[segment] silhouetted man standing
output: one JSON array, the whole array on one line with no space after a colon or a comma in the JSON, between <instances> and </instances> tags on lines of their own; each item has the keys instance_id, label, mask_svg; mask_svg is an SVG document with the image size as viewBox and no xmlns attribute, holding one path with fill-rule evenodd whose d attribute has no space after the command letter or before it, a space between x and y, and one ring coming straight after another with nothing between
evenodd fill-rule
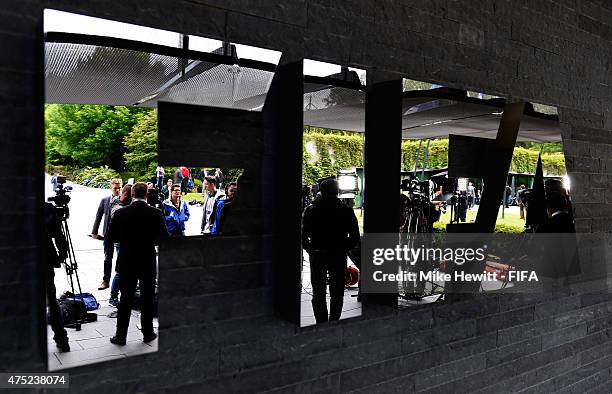
<instances>
[{"instance_id":1,"label":"silhouetted man standing","mask_svg":"<svg viewBox=\"0 0 612 394\"><path fill-rule=\"evenodd\" d=\"M556 191L552 191L546 195L546 205L548 218L547 222L542 225L538 228L538 233L575 233L575 227L572 219L568 211L568 206L567 197Z\"/></svg>"},{"instance_id":2,"label":"silhouetted man standing","mask_svg":"<svg viewBox=\"0 0 612 394\"><path fill-rule=\"evenodd\" d=\"M56 288L54 282L54 269L61 267L61 262L66 259L68 251L68 246L67 241L61 229L59 221L53 205L49 203L45 203L46 244L47 256L47 297L49 308L50 323L54 333L54 340L61 351L66 352L70 351L70 347L66 330L64 328L62 314L56 296Z\"/></svg>"},{"instance_id":3,"label":"silhouetted man standing","mask_svg":"<svg viewBox=\"0 0 612 394\"><path fill-rule=\"evenodd\" d=\"M360 236L357 220L352 209L341 202L337 197L339 190L337 180L329 179L322 182L320 188L321 197L305 209L302 224L302 240L304 249L308 252L309 256L313 297L312 302L315 318L317 323L340 319L343 303L347 252L359 243ZM329 274L329 285L331 297L329 319L326 301L326 285L328 272Z\"/></svg>"},{"instance_id":4,"label":"silhouetted man standing","mask_svg":"<svg viewBox=\"0 0 612 394\"><path fill-rule=\"evenodd\" d=\"M144 343L152 341L158 337L153 330L153 314L156 265L156 254L155 247L160 239L168 235L161 210L148 206L146 201L148 189L146 183L138 182L132 188L132 204L115 212L109 231L109 236L112 241L119 243L119 252L116 265L116 269L121 278L120 285L121 296L118 311L117 327L115 336L110 339L111 344L125 345L136 285L140 282L141 324Z\"/></svg>"}]
</instances>

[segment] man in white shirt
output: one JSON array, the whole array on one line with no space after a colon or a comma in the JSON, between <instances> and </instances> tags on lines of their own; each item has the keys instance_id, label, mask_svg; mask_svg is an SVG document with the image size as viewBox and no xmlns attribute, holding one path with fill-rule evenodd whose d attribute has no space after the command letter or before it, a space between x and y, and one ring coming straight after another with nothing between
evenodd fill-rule
<instances>
[{"instance_id":1,"label":"man in white shirt","mask_svg":"<svg viewBox=\"0 0 612 394\"><path fill-rule=\"evenodd\" d=\"M468 186L467 187L467 193L468 205L468 209L470 209L474 206L475 200L475 187L474 187L472 182L469 182Z\"/></svg>"},{"instance_id":2,"label":"man in white shirt","mask_svg":"<svg viewBox=\"0 0 612 394\"><path fill-rule=\"evenodd\" d=\"M215 217L214 213L216 210L217 201L224 195L223 192L217 189L217 182L215 177L211 176L207 176L204 180L204 204L201 231L202 234L210 234L211 232Z\"/></svg>"},{"instance_id":3,"label":"man in white shirt","mask_svg":"<svg viewBox=\"0 0 612 394\"><path fill-rule=\"evenodd\" d=\"M163 167L161 166L157 166L156 171L156 186L159 190L160 189L162 188L165 174L165 171Z\"/></svg>"}]
</instances>

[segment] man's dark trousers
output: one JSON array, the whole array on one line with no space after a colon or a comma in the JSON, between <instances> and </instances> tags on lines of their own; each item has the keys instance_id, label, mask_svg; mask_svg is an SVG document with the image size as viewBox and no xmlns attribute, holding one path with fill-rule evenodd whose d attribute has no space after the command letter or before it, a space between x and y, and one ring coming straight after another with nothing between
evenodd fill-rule
<instances>
[{"instance_id":1,"label":"man's dark trousers","mask_svg":"<svg viewBox=\"0 0 612 394\"><path fill-rule=\"evenodd\" d=\"M313 251L309 253L311 277L311 281L313 292L312 306L317 324L328 321L328 313L326 299L327 275L329 272L330 306L329 320L339 320L342 313L346 267L346 253L339 251Z\"/></svg>"},{"instance_id":2,"label":"man's dark trousers","mask_svg":"<svg viewBox=\"0 0 612 394\"><path fill-rule=\"evenodd\" d=\"M131 312L134 302L134 294L138 281L140 284L140 300L142 333L145 337L153 334L154 285L155 281L149 273L144 273L136 274L130 273L124 275L122 272L119 286L121 292L117 318L118 318L116 336L125 339L127 335L130 320Z\"/></svg>"},{"instance_id":3,"label":"man's dark trousers","mask_svg":"<svg viewBox=\"0 0 612 394\"><path fill-rule=\"evenodd\" d=\"M103 281L110 283L111 274L112 270L112 264L114 252L114 243L110 241L107 237L103 240L104 258L104 272Z\"/></svg>"},{"instance_id":4,"label":"man's dark trousers","mask_svg":"<svg viewBox=\"0 0 612 394\"><path fill-rule=\"evenodd\" d=\"M67 341L67 333L63 325L63 320L60 308L56 297L56 288L54 282L54 277L55 275L53 266L49 266L47 276L47 297L49 309L49 321L54 333L54 339L56 342Z\"/></svg>"}]
</instances>

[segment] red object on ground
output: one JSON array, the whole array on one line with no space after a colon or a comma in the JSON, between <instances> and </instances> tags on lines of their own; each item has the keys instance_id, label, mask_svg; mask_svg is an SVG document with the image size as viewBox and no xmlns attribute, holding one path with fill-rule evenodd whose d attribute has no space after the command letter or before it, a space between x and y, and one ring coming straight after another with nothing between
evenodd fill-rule
<instances>
[{"instance_id":1,"label":"red object on ground","mask_svg":"<svg viewBox=\"0 0 612 394\"><path fill-rule=\"evenodd\" d=\"M345 287L349 287L353 286L358 283L360 270L354 265L355 264L349 263L347 266L345 277Z\"/></svg>"},{"instance_id":2,"label":"red object on ground","mask_svg":"<svg viewBox=\"0 0 612 394\"><path fill-rule=\"evenodd\" d=\"M498 281L504 282L508 282L508 271L515 268L505 264L497 263L487 261L485 267L485 272L493 273Z\"/></svg>"}]
</instances>

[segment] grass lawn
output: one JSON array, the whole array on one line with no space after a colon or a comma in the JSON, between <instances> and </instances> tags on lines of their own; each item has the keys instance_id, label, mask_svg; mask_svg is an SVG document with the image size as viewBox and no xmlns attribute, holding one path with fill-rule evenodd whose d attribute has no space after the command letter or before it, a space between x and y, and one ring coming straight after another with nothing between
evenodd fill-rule
<instances>
[{"instance_id":1,"label":"grass lawn","mask_svg":"<svg viewBox=\"0 0 612 394\"><path fill-rule=\"evenodd\" d=\"M361 234L363 234L363 217L362 210L360 209L354 209L354 213L357 219L359 228Z\"/></svg>"},{"instance_id":2,"label":"grass lawn","mask_svg":"<svg viewBox=\"0 0 612 394\"><path fill-rule=\"evenodd\" d=\"M522 232L524 227L524 221L520 217L518 207L512 207L505 210L503 219L502 217L502 209L500 207L496 224L514 227L518 232ZM466 218L466 222L475 222L478 206L476 206L467 212ZM360 231L363 234L363 215L360 209L354 209L355 217L356 215ZM450 222L450 208L448 208L446 213L442 215L437 225L443 225L444 226Z\"/></svg>"},{"instance_id":3,"label":"grass lawn","mask_svg":"<svg viewBox=\"0 0 612 394\"><path fill-rule=\"evenodd\" d=\"M204 199L202 193L188 193L185 195L183 195L183 200L186 202L194 201L203 203Z\"/></svg>"},{"instance_id":4,"label":"grass lawn","mask_svg":"<svg viewBox=\"0 0 612 394\"><path fill-rule=\"evenodd\" d=\"M505 210L504 214L504 218L502 218L502 211L501 206L499 210L496 224L505 224L503 225L518 227L522 229L524 226L524 221L520 219L520 215L518 207L512 207ZM468 211L466 217L466 222L470 223L475 221L477 212L477 205L475 207ZM446 224L450 223L450 208L448 208L445 214L441 215L440 222Z\"/></svg>"}]
</instances>

